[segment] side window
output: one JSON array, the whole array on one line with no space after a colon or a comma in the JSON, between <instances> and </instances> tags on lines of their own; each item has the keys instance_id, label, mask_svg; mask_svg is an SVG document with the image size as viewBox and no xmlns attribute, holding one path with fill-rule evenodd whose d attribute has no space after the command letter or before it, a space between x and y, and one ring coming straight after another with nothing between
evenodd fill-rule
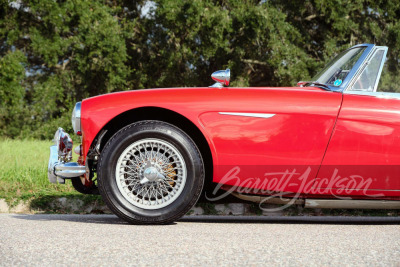
<instances>
[{"instance_id":1,"label":"side window","mask_svg":"<svg viewBox=\"0 0 400 267\"><path fill-rule=\"evenodd\" d=\"M377 92L393 93L397 93L400 94L400 71L398 70L390 71L389 68L389 63L393 64L393 62L389 62L388 58L387 60L386 58L386 62L383 68L382 74L379 82ZM395 60L394 64L397 65L399 61Z\"/></svg>"},{"instance_id":2,"label":"side window","mask_svg":"<svg viewBox=\"0 0 400 267\"><path fill-rule=\"evenodd\" d=\"M385 53L385 50L380 49L379 51L378 49L370 60L368 65L367 66L363 71L354 84L351 90L352 91L361 91L372 92L374 91L378 76L383 57Z\"/></svg>"}]
</instances>

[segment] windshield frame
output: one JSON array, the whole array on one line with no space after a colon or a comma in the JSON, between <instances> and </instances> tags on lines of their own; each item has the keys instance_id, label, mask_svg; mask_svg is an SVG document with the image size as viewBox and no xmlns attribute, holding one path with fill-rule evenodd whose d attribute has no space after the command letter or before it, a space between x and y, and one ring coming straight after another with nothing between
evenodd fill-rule
<instances>
[{"instance_id":1,"label":"windshield frame","mask_svg":"<svg viewBox=\"0 0 400 267\"><path fill-rule=\"evenodd\" d=\"M361 67L364 63L368 57L374 50L375 45L373 44L360 44L355 46L354 46L340 53L340 54L344 54L350 50L356 48L362 47L366 47L362 54L344 80L340 86L337 86L325 84L327 88L328 88L332 91L337 91L341 92L345 91L358 72ZM325 66L328 66L331 62L335 60L337 56L336 56L330 60ZM309 81L309 86L313 86L313 82L318 83L322 83L318 81L311 81L310 83Z\"/></svg>"}]
</instances>

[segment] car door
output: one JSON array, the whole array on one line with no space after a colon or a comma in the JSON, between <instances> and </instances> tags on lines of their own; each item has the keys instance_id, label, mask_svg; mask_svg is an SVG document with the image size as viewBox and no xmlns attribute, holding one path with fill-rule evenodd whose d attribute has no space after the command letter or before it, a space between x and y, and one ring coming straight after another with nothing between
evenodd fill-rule
<instances>
[{"instance_id":1,"label":"car door","mask_svg":"<svg viewBox=\"0 0 400 267\"><path fill-rule=\"evenodd\" d=\"M212 142L216 154L214 160L214 182L230 186L259 190L241 191L245 193L254 193L265 194L271 191L301 192L307 183L311 187L318 170L336 120L343 94L312 87L299 88L235 88L219 89L219 95L212 98L218 103L213 110L200 115L199 119Z\"/></svg>"},{"instance_id":2,"label":"car door","mask_svg":"<svg viewBox=\"0 0 400 267\"><path fill-rule=\"evenodd\" d=\"M349 195L360 196L395 196L400 195L400 98L398 94L376 92L377 87L387 51L387 47L376 47L346 91L343 94L343 101L335 127L320 169L317 175L314 188L318 189L312 193L319 194Z\"/></svg>"}]
</instances>

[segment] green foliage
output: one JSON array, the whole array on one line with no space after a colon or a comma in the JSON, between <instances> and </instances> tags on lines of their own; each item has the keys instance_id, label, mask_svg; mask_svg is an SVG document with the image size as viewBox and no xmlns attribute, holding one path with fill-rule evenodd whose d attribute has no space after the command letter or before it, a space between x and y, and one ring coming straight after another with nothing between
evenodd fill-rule
<instances>
[{"instance_id":1,"label":"green foliage","mask_svg":"<svg viewBox=\"0 0 400 267\"><path fill-rule=\"evenodd\" d=\"M400 17L400 2L396 0L357 0L351 1L333 0L270 0L266 1L210 0L99 1L73 0L69 1L39 0L0 1L0 136L19 137L51 138L58 125L71 131L70 114L75 102L90 96L123 90L158 87L207 86L211 84L210 75L213 71L228 67L232 69L232 86L290 86L301 80L309 80L335 53L358 43L375 43L389 46L387 66L381 80L382 91L399 91Z\"/></svg>"},{"instance_id":2,"label":"green foliage","mask_svg":"<svg viewBox=\"0 0 400 267\"><path fill-rule=\"evenodd\" d=\"M13 51L15 52L8 51L0 60L0 135L7 136L14 136L18 135L18 131L21 126L21 123L24 119L24 100L25 90L22 84L25 74L24 66L21 64L25 62L25 58L23 53L19 51Z\"/></svg>"},{"instance_id":3,"label":"green foliage","mask_svg":"<svg viewBox=\"0 0 400 267\"><path fill-rule=\"evenodd\" d=\"M221 5L215 5L215 1L167 1L157 1L157 7L154 13L155 19L150 21L147 25L147 31L153 33L148 37L147 55L150 56L148 62L154 62L151 67L152 75L143 85L147 87L172 86L206 86L210 83L209 76L212 71L226 67L232 68L234 77L233 86L246 85L283 85L283 81L292 83L310 75L305 70L309 60L308 56L300 48L302 37L294 27L285 21L286 15L272 6L249 1L227 1Z\"/></svg>"}]
</instances>

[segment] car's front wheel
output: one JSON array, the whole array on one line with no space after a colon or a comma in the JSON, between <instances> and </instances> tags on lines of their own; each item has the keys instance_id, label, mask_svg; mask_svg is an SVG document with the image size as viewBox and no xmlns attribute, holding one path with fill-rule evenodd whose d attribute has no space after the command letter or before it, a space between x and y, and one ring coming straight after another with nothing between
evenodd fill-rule
<instances>
[{"instance_id":1,"label":"car's front wheel","mask_svg":"<svg viewBox=\"0 0 400 267\"><path fill-rule=\"evenodd\" d=\"M146 224L162 224L169 223L178 219L191 209L199 197L204 183L204 168L202 159L198 149L189 136L178 128L168 123L157 121L142 121L130 125L120 130L109 140L101 154L98 166L98 185L101 195L108 206L117 216L131 223Z\"/></svg>"}]
</instances>

